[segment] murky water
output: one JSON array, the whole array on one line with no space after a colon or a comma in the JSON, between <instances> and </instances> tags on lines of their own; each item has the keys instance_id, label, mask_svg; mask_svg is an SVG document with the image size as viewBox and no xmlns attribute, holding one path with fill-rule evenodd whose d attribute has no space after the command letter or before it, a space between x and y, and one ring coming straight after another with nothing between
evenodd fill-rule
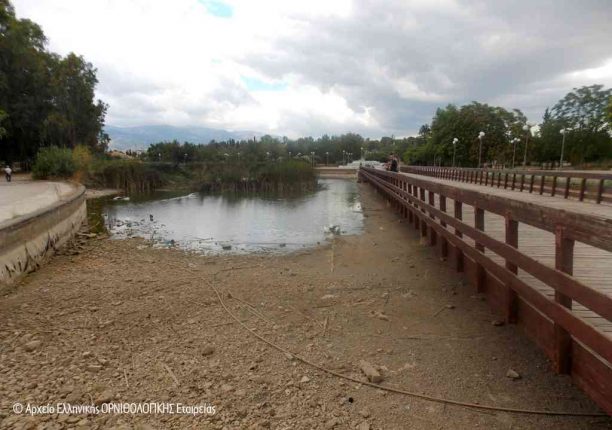
<instances>
[{"instance_id":1,"label":"murky water","mask_svg":"<svg viewBox=\"0 0 612 430\"><path fill-rule=\"evenodd\" d=\"M363 217L356 182L347 180L335 179L320 179L318 191L298 196L216 194L216 195L196 193L181 195L161 193L140 200L114 201L106 206L103 211L105 220L113 238L140 237L151 240L157 246L175 246L183 249L209 254L226 253L273 252L288 252L313 246L328 239L334 234L357 234L362 231Z\"/></svg>"}]
</instances>

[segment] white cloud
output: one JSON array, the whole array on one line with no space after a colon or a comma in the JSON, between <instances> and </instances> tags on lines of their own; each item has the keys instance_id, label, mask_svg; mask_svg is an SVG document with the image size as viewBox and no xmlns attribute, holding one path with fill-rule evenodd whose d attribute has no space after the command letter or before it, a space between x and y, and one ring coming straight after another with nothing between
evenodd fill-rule
<instances>
[{"instance_id":1,"label":"white cloud","mask_svg":"<svg viewBox=\"0 0 612 430\"><path fill-rule=\"evenodd\" d=\"M524 109L532 120L538 120L544 108L561 97L574 86L595 83L612 84L611 8L602 1L568 2L496 2L448 0L224 0L231 17L215 16L209 1L187 0L14 0L17 15L39 22L48 37L50 49L63 54L72 51L82 55L99 69L98 95L110 105L107 122L116 125L162 124L211 126L234 130L248 129L292 136L357 131L370 136L411 134L431 118L437 106L476 100ZM268 91L249 86L245 77L257 79L275 89Z\"/></svg>"}]
</instances>

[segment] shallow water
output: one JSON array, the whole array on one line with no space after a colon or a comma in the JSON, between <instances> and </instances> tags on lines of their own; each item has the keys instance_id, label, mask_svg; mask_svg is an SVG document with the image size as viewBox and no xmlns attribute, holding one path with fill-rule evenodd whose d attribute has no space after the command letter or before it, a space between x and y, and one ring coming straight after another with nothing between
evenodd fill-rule
<instances>
[{"instance_id":1,"label":"shallow water","mask_svg":"<svg viewBox=\"0 0 612 430\"><path fill-rule=\"evenodd\" d=\"M357 186L354 181L338 179L320 179L317 191L290 197L270 194L262 195L213 194L193 193L186 195L159 193L145 198L110 202L103 210L105 221L113 238L140 237L151 240L157 246L166 247L173 246L206 254L265 252L289 252L317 245L335 234L359 234L363 229L363 216Z\"/></svg>"}]
</instances>

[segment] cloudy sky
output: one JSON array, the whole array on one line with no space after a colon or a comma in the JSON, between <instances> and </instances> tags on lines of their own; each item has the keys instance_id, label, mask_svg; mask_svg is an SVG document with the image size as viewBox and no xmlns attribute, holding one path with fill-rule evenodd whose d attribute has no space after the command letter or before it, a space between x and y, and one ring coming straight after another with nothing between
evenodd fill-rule
<instances>
[{"instance_id":1,"label":"cloudy sky","mask_svg":"<svg viewBox=\"0 0 612 430\"><path fill-rule=\"evenodd\" d=\"M99 79L98 96L110 105L106 123L119 126L159 124L204 126L234 130L251 130L293 137L353 131L372 137L414 135L421 124L429 122L436 108L450 103L461 104L475 100L523 110L534 123L540 120L543 111L575 86L599 83L612 87L612 0L303 0L14 0L17 15L40 23L49 39L49 49L64 54L73 50L97 66Z\"/></svg>"}]
</instances>

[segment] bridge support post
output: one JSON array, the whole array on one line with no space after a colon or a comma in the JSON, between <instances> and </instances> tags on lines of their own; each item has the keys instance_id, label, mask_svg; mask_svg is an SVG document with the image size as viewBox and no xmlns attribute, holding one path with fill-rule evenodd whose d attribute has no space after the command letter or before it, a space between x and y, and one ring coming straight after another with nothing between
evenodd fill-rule
<instances>
[{"instance_id":1,"label":"bridge support post","mask_svg":"<svg viewBox=\"0 0 612 430\"><path fill-rule=\"evenodd\" d=\"M442 259L446 260L448 256L448 241L444 236L440 236L440 252ZM439 194L439 207L441 211L446 213L447 208L446 201L446 196ZM443 221L440 221L442 227L446 228L447 224Z\"/></svg>"},{"instance_id":2,"label":"bridge support post","mask_svg":"<svg viewBox=\"0 0 612 430\"><path fill-rule=\"evenodd\" d=\"M506 299L506 313L505 318L507 323L517 323L518 305L518 297L515 291L507 284L505 293ZM518 248L518 221L511 219L508 215L505 218L505 240L507 244L515 248ZM518 273L518 269L516 265L507 260L506 259L505 267L510 271L516 275Z\"/></svg>"},{"instance_id":3,"label":"bridge support post","mask_svg":"<svg viewBox=\"0 0 612 430\"><path fill-rule=\"evenodd\" d=\"M418 215L417 214L418 208L415 203L413 206L414 207L413 212L414 226L416 230L420 230L420 220ZM414 185L413 184L412 192L413 196L418 199L418 187Z\"/></svg>"},{"instance_id":4,"label":"bridge support post","mask_svg":"<svg viewBox=\"0 0 612 430\"><path fill-rule=\"evenodd\" d=\"M571 350L572 342L570 334L563 328L556 323L554 326L554 335L555 371L558 373L570 373L571 369ZM573 275L573 262L574 240L567 238L563 229L558 227L555 232L555 268L570 275ZM568 309L572 309L572 302L571 298L555 290L555 301Z\"/></svg>"},{"instance_id":5,"label":"bridge support post","mask_svg":"<svg viewBox=\"0 0 612 430\"><path fill-rule=\"evenodd\" d=\"M455 269L459 272L464 272L464 258L463 253L459 247L455 247ZM454 203L454 215L457 220L462 220L462 202L455 200ZM455 235L461 238L463 233L457 229L455 229Z\"/></svg>"},{"instance_id":6,"label":"bridge support post","mask_svg":"<svg viewBox=\"0 0 612 430\"><path fill-rule=\"evenodd\" d=\"M478 293L481 293L485 291L486 277L486 272L484 268L480 263L476 263L476 288ZM475 228L481 231L484 231L485 225L485 214L483 209L476 207L474 208L475 224ZM476 242L475 247L479 252L485 253L485 249L483 245L477 242Z\"/></svg>"},{"instance_id":7,"label":"bridge support post","mask_svg":"<svg viewBox=\"0 0 612 430\"><path fill-rule=\"evenodd\" d=\"M420 223L421 225L420 224L421 229L420 230L421 234L421 238L424 239L427 237L427 225L423 218ZM421 187L419 190L419 199L423 202L425 202L425 189ZM424 214L423 217L425 216L425 209L421 207L421 212Z\"/></svg>"},{"instance_id":8,"label":"bridge support post","mask_svg":"<svg viewBox=\"0 0 612 430\"><path fill-rule=\"evenodd\" d=\"M413 223L414 222L413 215L413 210L411 209L412 205L411 201L410 203L410 207L408 211L408 217L409 223ZM408 183L407 186L407 192L410 196L411 195L413 194L412 189L413 185Z\"/></svg>"},{"instance_id":9,"label":"bridge support post","mask_svg":"<svg viewBox=\"0 0 612 430\"><path fill-rule=\"evenodd\" d=\"M432 225L430 228L429 226L429 242L430 246L435 246L437 243L437 235ZM428 204L435 207L435 195L433 191L428 191ZM435 219L434 215L430 212L430 218Z\"/></svg>"}]
</instances>

